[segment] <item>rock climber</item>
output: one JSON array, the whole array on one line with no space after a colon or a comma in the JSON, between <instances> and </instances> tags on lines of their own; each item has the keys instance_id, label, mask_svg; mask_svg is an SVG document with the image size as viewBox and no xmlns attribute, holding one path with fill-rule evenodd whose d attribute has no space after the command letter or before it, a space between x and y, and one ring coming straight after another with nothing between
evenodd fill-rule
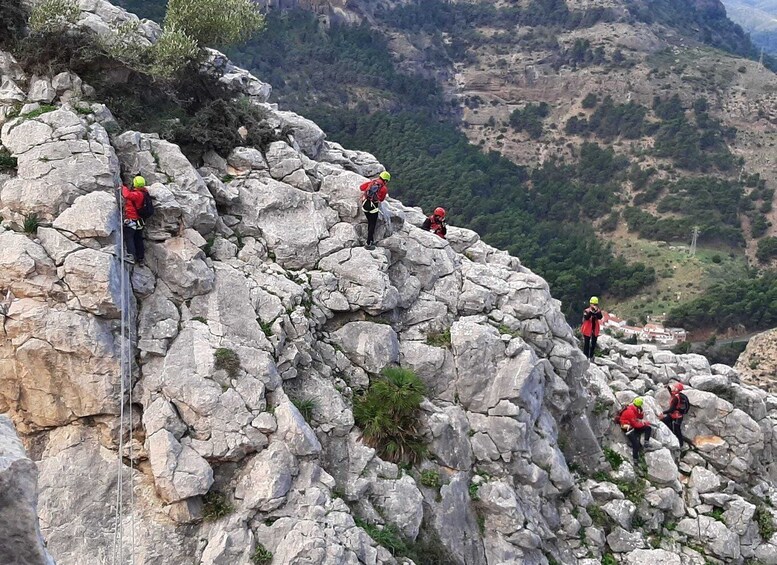
<instances>
[{"instance_id":1,"label":"rock climber","mask_svg":"<svg viewBox=\"0 0 777 565\"><path fill-rule=\"evenodd\" d=\"M422 229L426 231L430 231L435 234L444 239L446 238L447 228L445 221L446 213L445 209L441 207L437 207L431 216L427 217L422 225Z\"/></svg>"},{"instance_id":2,"label":"rock climber","mask_svg":"<svg viewBox=\"0 0 777 565\"><path fill-rule=\"evenodd\" d=\"M684 416L689 411L690 405L688 397L683 393L684 385L678 382L673 386L667 385L666 387L671 396L669 408L663 412L662 422L674 433L678 440L681 450L685 444L682 432L682 424Z\"/></svg>"},{"instance_id":3,"label":"rock climber","mask_svg":"<svg viewBox=\"0 0 777 565\"><path fill-rule=\"evenodd\" d=\"M123 185L121 191L124 204L124 219L123 232L126 250L128 255L127 260L139 265L143 263L145 253L143 237L144 217L148 212L150 204L150 197L146 188L146 180L141 176L134 176L131 186Z\"/></svg>"},{"instance_id":4,"label":"rock climber","mask_svg":"<svg viewBox=\"0 0 777 565\"><path fill-rule=\"evenodd\" d=\"M644 419L644 413L642 409L644 401L642 397L637 397L620 413L619 422L621 428L631 444L634 463L638 463L640 454L643 450L643 445L641 441L641 436L645 435L644 446L650 450L656 447L651 441L652 429L651 424Z\"/></svg>"},{"instance_id":5,"label":"rock climber","mask_svg":"<svg viewBox=\"0 0 777 565\"><path fill-rule=\"evenodd\" d=\"M584 338L584 346L583 351L586 357L590 360L594 359L597 340L600 333L601 322L600 321L603 317L602 312L598 305L599 301L598 297L592 296L589 302L589 307L584 310L581 331Z\"/></svg>"},{"instance_id":6,"label":"rock climber","mask_svg":"<svg viewBox=\"0 0 777 565\"><path fill-rule=\"evenodd\" d=\"M360 187L362 194L362 208L366 216L368 223L368 229L367 242L365 247L370 250L375 248L375 241L374 236L378 218L380 203L384 201L388 194L388 183L392 177L388 171L382 171L378 178L363 183Z\"/></svg>"}]
</instances>

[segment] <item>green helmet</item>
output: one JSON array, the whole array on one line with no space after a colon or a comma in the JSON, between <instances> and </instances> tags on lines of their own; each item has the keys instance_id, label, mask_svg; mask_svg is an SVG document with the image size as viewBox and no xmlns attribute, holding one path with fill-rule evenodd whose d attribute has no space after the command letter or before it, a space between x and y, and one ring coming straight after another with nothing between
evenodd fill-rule
<instances>
[{"instance_id":1,"label":"green helmet","mask_svg":"<svg viewBox=\"0 0 777 565\"><path fill-rule=\"evenodd\" d=\"M642 397L638 397L634 399L632 403L636 406L641 408L643 405L644 401Z\"/></svg>"},{"instance_id":2,"label":"green helmet","mask_svg":"<svg viewBox=\"0 0 777 565\"><path fill-rule=\"evenodd\" d=\"M133 186L136 188L141 188L146 186L146 182L143 176L135 176L133 180Z\"/></svg>"},{"instance_id":3,"label":"green helmet","mask_svg":"<svg viewBox=\"0 0 777 565\"><path fill-rule=\"evenodd\" d=\"M379 177L385 181L389 181L391 180L391 176L389 172L388 171L384 171L380 173Z\"/></svg>"},{"instance_id":4,"label":"green helmet","mask_svg":"<svg viewBox=\"0 0 777 565\"><path fill-rule=\"evenodd\" d=\"M598 305L599 301L599 298L595 296L592 296L590 299L590 304L597 305Z\"/></svg>"}]
</instances>

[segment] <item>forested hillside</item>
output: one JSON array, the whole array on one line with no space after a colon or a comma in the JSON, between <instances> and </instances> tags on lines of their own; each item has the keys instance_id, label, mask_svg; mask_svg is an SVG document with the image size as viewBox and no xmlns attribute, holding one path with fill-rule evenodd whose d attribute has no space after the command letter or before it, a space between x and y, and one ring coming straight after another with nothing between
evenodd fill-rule
<instances>
[{"instance_id":1,"label":"forested hillside","mask_svg":"<svg viewBox=\"0 0 777 565\"><path fill-rule=\"evenodd\" d=\"M639 317L660 311L655 267L631 262L628 248L609 245L610 234L626 232L629 238L686 243L694 226L701 228L700 244L720 248L723 257L751 254L770 261L774 190L771 182L748 164L749 153L733 149L739 129L721 120L720 89L729 88L722 81L751 80L742 64L739 77L708 69L655 45L644 55L639 48L597 43L592 35L611 28L632 33L638 43L647 29L665 29L675 43L680 29L688 40L748 57L758 56L747 36L713 5L700 9L679 1L666 1L650 9L644 3L628 2L629 16L609 6L575 12L562 2L535 1L523 8L482 2L454 3L433 1L390 8L376 12L377 21L356 26L324 25L308 12L269 12L266 32L229 53L234 59L273 85L275 100L318 121L333 140L375 153L393 172L392 193L406 202L429 209L441 204L450 211L452 223L476 229L489 243L510 250L549 281L568 315L578 310L589 294L605 294L611 303L638 294L639 306L626 310ZM604 88L586 88L561 100L554 94L538 100L529 86L486 87L486 94L469 94L466 84L457 93L456 81L509 80L519 53L548 81L609 74L619 80L639 80L638 95L626 101ZM702 278L680 293L669 287L671 296L682 296L679 305L704 292L714 281ZM147 15L157 16L160 3L127 0L127 6ZM766 112L766 125L773 130L777 119ZM699 60L714 56L711 50Z\"/></svg>"}]
</instances>

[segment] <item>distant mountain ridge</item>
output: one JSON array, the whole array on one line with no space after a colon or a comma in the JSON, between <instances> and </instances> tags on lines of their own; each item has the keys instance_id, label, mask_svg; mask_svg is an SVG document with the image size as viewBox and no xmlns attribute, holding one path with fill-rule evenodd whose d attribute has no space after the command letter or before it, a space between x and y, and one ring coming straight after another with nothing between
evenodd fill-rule
<instances>
[{"instance_id":1,"label":"distant mountain ridge","mask_svg":"<svg viewBox=\"0 0 777 565\"><path fill-rule=\"evenodd\" d=\"M753 41L757 46L762 47L771 54L777 55L777 1L773 0L725 0L726 10L731 19L741 25L750 35Z\"/></svg>"}]
</instances>

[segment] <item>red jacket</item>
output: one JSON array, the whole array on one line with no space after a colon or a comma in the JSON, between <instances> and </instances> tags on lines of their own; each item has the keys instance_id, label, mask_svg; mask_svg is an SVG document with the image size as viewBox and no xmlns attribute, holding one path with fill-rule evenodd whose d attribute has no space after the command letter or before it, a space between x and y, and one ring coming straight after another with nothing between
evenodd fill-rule
<instances>
[{"instance_id":1,"label":"red jacket","mask_svg":"<svg viewBox=\"0 0 777 565\"><path fill-rule=\"evenodd\" d=\"M146 192L146 188L135 189L131 189L125 185L122 185L122 195L124 202L124 218L130 220L140 220L139 210L143 207L144 193Z\"/></svg>"},{"instance_id":2,"label":"red jacket","mask_svg":"<svg viewBox=\"0 0 777 565\"><path fill-rule=\"evenodd\" d=\"M360 185L360 189L363 193L362 198L366 198L366 193L368 189L373 182L377 182L381 184L381 186L377 193L377 197L380 202L384 201L388 194L388 190L386 182L379 178L374 180L370 180Z\"/></svg>"},{"instance_id":3,"label":"red jacket","mask_svg":"<svg viewBox=\"0 0 777 565\"><path fill-rule=\"evenodd\" d=\"M679 411L680 400L679 396L680 392L671 391L671 398L669 408L665 413L667 415L672 419L680 419L684 417L684 414Z\"/></svg>"},{"instance_id":4,"label":"red jacket","mask_svg":"<svg viewBox=\"0 0 777 565\"><path fill-rule=\"evenodd\" d=\"M433 215L426 218L426 219L422 225L422 229L433 232L440 237L446 239L447 229L444 218L440 218L435 215Z\"/></svg>"},{"instance_id":5,"label":"red jacket","mask_svg":"<svg viewBox=\"0 0 777 565\"><path fill-rule=\"evenodd\" d=\"M594 310L589 307L584 312L581 330L582 335L588 337L600 335L600 321L603 316L601 309Z\"/></svg>"},{"instance_id":6,"label":"red jacket","mask_svg":"<svg viewBox=\"0 0 777 565\"><path fill-rule=\"evenodd\" d=\"M619 422L621 426L626 425L633 427L631 428L639 429L650 426L650 424L643 420L644 416L643 410L633 404L631 404L621 413Z\"/></svg>"}]
</instances>

